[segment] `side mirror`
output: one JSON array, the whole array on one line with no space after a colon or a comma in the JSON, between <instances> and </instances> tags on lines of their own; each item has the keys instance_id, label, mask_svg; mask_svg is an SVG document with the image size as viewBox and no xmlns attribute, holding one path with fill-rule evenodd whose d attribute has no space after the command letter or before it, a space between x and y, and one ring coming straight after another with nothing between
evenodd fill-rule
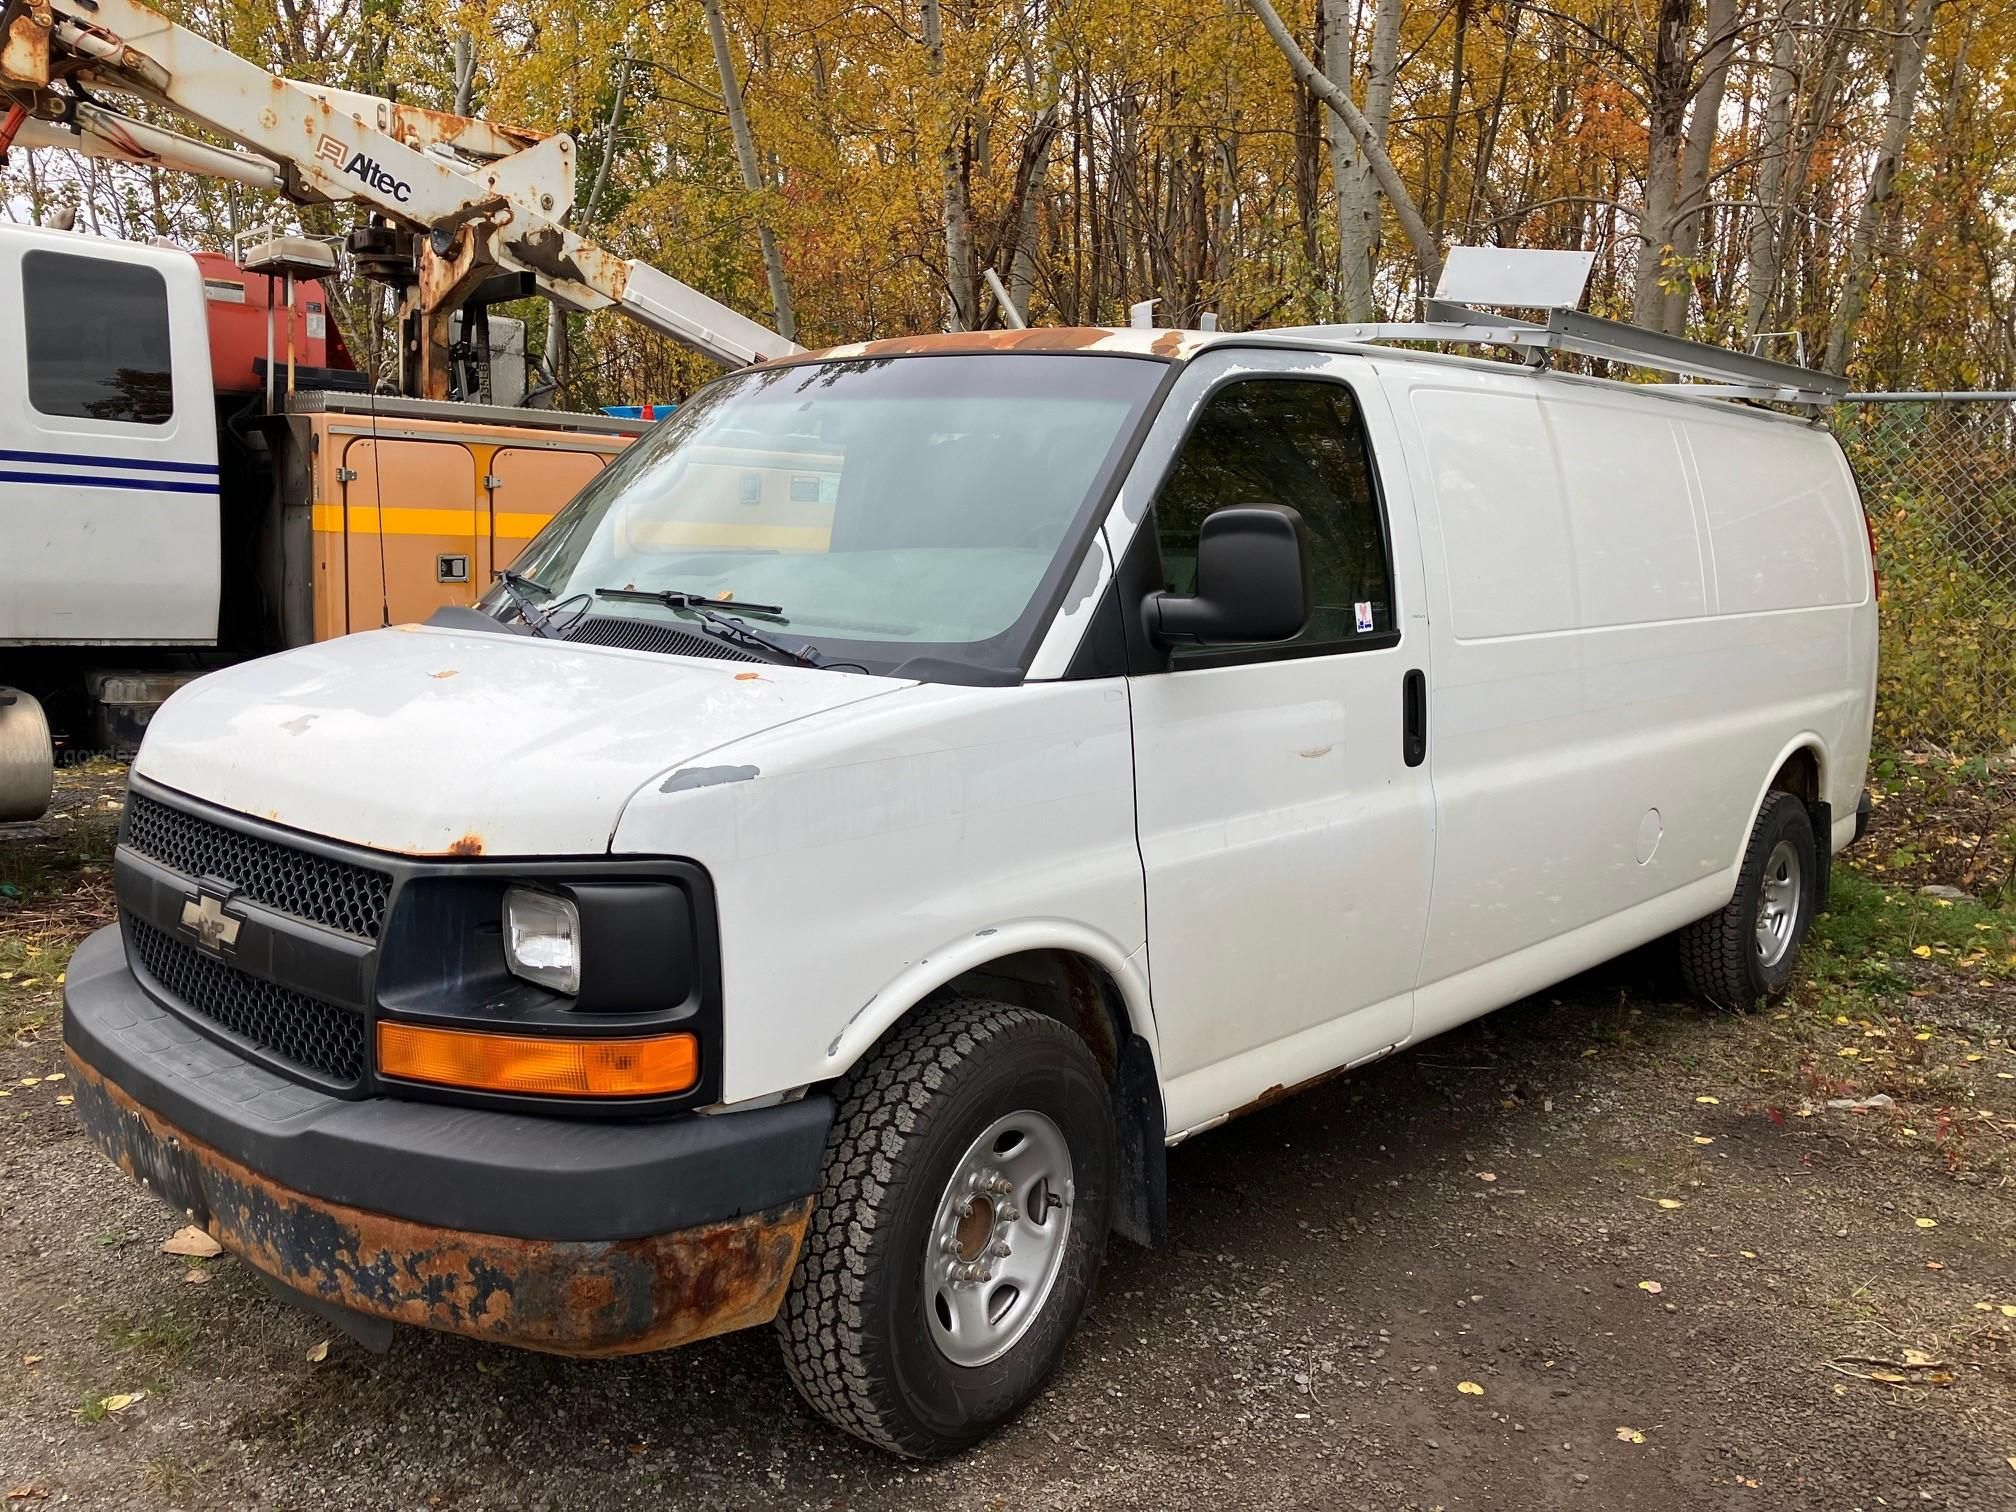
<instances>
[{"instance_id":1,"label":"side mirror","mask_svg":"<svg viewBox=\"0 0 2016 1512\"><path fill-rule=\"evenodd\" d=\"M1158 592L1145 604L1149 633L1161 645L1261 643L1286 640L1300 633L1307 621L1312 593L1305 525L1298 511L1284 506L1252 504L1219 508L1204 519L1199 532L1194 595Z\"/></svg>"}]
</instances>

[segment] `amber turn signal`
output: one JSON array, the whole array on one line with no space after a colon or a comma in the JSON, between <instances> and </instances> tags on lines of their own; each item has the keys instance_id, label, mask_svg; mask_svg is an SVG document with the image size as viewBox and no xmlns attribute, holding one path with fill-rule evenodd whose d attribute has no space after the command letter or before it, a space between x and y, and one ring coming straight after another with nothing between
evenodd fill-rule
<instances>
[{"instance_id":1,"label":"amber turn signal","mask_svg":"<svg viewBox=\"0 0 2016 1512\"><path fill-rule=\"evenodd\" d=\"M448 1086L507 1093L583 1097L631 1097L671 1094L690 1090L699 1080L699 1046L691 1033L624 1039L577 1039L452 1030L383 1020L377 1026L378 1068L383 1075Z\"/></svg>"}]
</instances>

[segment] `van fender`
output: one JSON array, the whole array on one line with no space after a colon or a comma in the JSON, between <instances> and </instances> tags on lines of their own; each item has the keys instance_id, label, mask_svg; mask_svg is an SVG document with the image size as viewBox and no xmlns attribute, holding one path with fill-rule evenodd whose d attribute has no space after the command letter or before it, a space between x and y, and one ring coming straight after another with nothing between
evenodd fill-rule
<instances>
[{"instance_id":1,"label":"van fender","mask_svg":"<svg viewBox=\"0 0 2016 1512\"><path fill-rule=\"evenodd\" d=\"M1143 1039L1158 1066L1159 1056L1145 971L1145 952L1129 953L1113 938L1072 920L1045 917L1008 921L984 926L943 943L898 972L854 1012L826 1047L826 1074L835 1077L845 1074L885 1033L927 997L961 975L999 959L1029 951L1060 950L1084 956L1105 970L1120 990L1130 1033Z\"/></svg>"},{"instance_id":2,"label":"van fender","mask_svg":"<svg viewBox=\"0 0 2016 1512\"><path fill-rule=\"evenodd\" d=\"M1110 1066L1119 1162L1113 1231L1146 1248L1167 1243L1166 1121L1159 1057L1147 979L1145 946L1129 955L1113 938L1070 920L1038 917L985 926L945 943L899 972L850 1018L826 1049L830 1076L844 1075L885 1033L936 992L965 973L1017 954L1048 949L1077 955L1100 967L1118 988L1125 1017Z\"/></svg>"},{"instance_id":3,"label":"van fender","mask_svg":"<svg viewBox=\"0 0 2016 1512\"><path fill-rule=\"evenodd\" d=\"M1826 800L1829 766L1829 757L1821 735L1808 728L1786 742L1763 775L1749 811L1749 820L1741 832L1736 855L1732 858L1726 871L1732 898L1743 851L1756 824L1763 805L1772 790L1771 783L1789 760L1801 751L1811 752L1817 770L1816 799L1807 801L1814 814L1817 858L1821 875L1815 880L1820 889L1820 902L1815 912L1825 908L1832 855L1830 809Z\"/></svg>"}]
</instances>

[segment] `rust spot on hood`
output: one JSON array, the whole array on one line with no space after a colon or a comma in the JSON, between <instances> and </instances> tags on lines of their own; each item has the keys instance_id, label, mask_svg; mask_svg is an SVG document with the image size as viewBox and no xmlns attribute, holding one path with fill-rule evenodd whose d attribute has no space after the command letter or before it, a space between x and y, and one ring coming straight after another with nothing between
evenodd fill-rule
<instances>
[{"instance_id":1,"label":"rust spot on hood","mask_svg":"<svg viewBox=\"0 0 2016 1512\"><path fill-rule=\"evenodd\" d=\"M469 857L481 856L484 852L484 843L481 836L473 832L464 835L449 846L447 853L454 856Z\"/></svg>"}]
</instances>

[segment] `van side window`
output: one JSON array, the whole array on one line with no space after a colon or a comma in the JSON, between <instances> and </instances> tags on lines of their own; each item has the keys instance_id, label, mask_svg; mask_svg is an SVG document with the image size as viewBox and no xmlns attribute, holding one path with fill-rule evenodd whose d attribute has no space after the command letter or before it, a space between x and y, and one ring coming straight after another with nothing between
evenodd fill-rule
<instances>
[{"instance_id":1,"label":"van side window","mask_svg":"<svg viewBox=\"0 0 2016 1512\"><path fill-rule=\"evenodd\" d=\"M28 394L32 407L42 415L160 426L174 417L167 289L161 274L151 267L35 249L22 257L23 309L26 334Z\"/></svg>"},{"instance_id":2,"label":"van side window","mask_svg":"<svg viewBox=\"0 0 2016 1512\"><path fill-rule=\"evenodd\" d=\"M1258 377L1228 384L1209 399L1156 497L1155 513L1167 588L1180 594L1194 591L1198 534L1203 519L1217 508L1265 502L1299 510L1308 530L1313 593L1310 617L1301 635L1284 644L1304 652L1366 643L1391 644L1395 622L1387 544L1363 427L1352 391L1337 382ZM1225 657L1228 648L1179 648L1176 661Z\"/></svg>"}]
</instances>

